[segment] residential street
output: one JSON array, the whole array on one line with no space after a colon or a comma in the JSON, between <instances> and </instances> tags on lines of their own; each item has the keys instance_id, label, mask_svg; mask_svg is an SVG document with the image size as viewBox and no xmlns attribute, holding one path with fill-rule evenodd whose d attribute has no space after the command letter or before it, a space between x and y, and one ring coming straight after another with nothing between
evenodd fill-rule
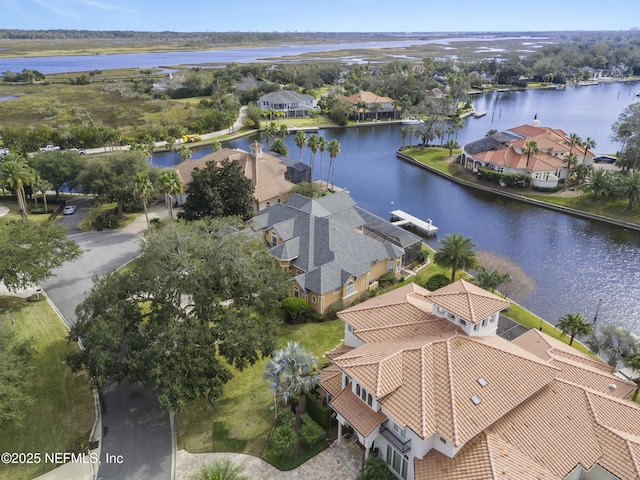
<instances>
[{"instance_id":1,"label":"residential street","mask_svg":"<svg viewBox=\"0 0 640 480\"><path fill-rule=\"evenodd\" d=\"M160 408L154 392L124 382L120 384L109 386L100 396L102 419L101 462L97 478L103 480L170 480L172 473L172 456L173 452L170 417L168 413ZM146 222L143 216L121 231L80 233L68 236L78 243L84 252L81 258L75 262L65 264L42 287L70 326L76 321L75 309L92 287L93 277L120 267L137 257L141 250L141 238L138 234L146 228ZM154 207L153 216L162 216L166 208L161 204ZM65 218L65 223L73 219L79 221L80 215L73 215ZM70 232L76 227L70 225Z\"/></svg>"}]
</instances>

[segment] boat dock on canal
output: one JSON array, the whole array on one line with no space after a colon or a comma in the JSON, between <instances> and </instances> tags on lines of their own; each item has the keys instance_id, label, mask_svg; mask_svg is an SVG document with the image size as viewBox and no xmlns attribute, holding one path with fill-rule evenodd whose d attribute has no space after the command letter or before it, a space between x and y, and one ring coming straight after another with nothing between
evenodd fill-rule
<instances>
[{"instance_id":1,"label":"boat dock on canal","mask_svg":"<svg viewBox=\"0 0 640 480\"><path fill-rule=\"evenodd\" d=\"M406 226L404 225L412 226L425 232L427 236L436 235L439 228L433 225L431 219L423 220L413 216L401 210L394 210L390 212L391 216L391 223L398 226Z\"/></svg>"}]
</instances>

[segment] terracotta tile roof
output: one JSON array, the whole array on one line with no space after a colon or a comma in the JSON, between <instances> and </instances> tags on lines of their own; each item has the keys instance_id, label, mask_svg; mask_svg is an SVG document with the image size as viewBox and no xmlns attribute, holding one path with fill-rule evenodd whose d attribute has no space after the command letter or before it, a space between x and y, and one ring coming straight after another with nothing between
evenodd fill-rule
<instances>
[{"instance_id":1,"label":"terracotta tile roof","mask_svg":"<svg viewBox=\"0 0 640 480\"><path fill-rule=\"evenodd\" d=\"M349 103L356 105L359 101L363 101L367 104L382 103L392 103L395 101L389 97L379 96L373 92L367 91L361 91L361 92L354 94L350 96L345 96L339 95L338 97L341 101Z\"/></svg>"},{"instance_id":2,"label":"terracotta tile roof","mask_svg":"<svg viewBox=\"0 0 640 480\"><path fill-rule=\"evenodd\" d=\"M330 351L325 353L324 355L331 360L343 354L352 350L353 350L353 347L343 345L338 347L337 347Z\"/></svg>"},{"instance_id":3,"label":"terracotta tile roof","mask_svg":"<svg viewBox=\"0 0 640 480\"><path fill-rule=\"evenodd\" d=\"M327 393L333 397L336 397L342 390L342 372L337 366L331 365L321 370L320 375L320 385Z\"/></svg>"},{"instance_id":4,"label":"terracotta tile roof","mask_svg":"<svg viewBox=\"0 0 640 480\"><path fill-rule=\"evenodd\" d=\"M432 303L424 297L431 292L415 284L409 284L339 312L339 317L354 328L354 334L367 343L378 342L395 338L423 336L438 336L447 334L451 332L461 331L459 327L444 319L432 314Z\"/></svg>"},{"instance_id":5,"label":"terracotta tile roof","mask_svg":"<svg viewBox=\"0 0 640 480\"><path fill-rule=\"evenodd\" d=\"M624 380L613 374L613 368L604 362L599 361L556 339L534 329L532 329L514 340L513 343L527 350L560 369L559 378L621 398L627 397L635 388L635 383ZM615 385L615 389L611 390L610 385Z\"/></svg>"},{"instance_id":6,"label":"terracotta tile roof","mask_svg":"<svg viewBox=\"0 0 640 480\"><path fill-rule=\"evenodd\" d=\"M558 480L557 476L543 466L534 461L524 453L495 435L482 434L470 442L452 459L433 449L422 459L414 459L415 480L462 480L466 479L485 480Z\"/></svg>"},{"instance_id":7,"label":"terracotta tile roof","mask_svg":"<svg viewBox=\"0 0 640 480\"><path fill-rule=\"evenodd\" d=\"M365 437L371 434L386 418L382 411L375 412L351 391L351 384L350 384L330 402L330 406L338 413L347 420L350 425Z\"/></svg>"},{"instance_id":8,"label":"terracotta tile roof","mask_svg":"<svg viewBox=\"0 0 640 480\"><path fill-rule=\"evenodd\" d=\"M436 304L472 323L478 323L489 316L506 308L510 305L509 301L501 298L477 286L463 280L459 280L453 283L428 294L425 298Z\"/></svg>"},{"instance_id":9,"label":"terracotta tile roof","mask_svg":"<svg viewBox=\"0 0 640 480\"><path fill-rule=\"evenodd\" d=\"M499 337L471 337L451 333L448 338L434 337L404 338L364 345L334 359L335 363L379 400L384 411L398 423L411 429L423 439L437 432L454 445L460 445L472 438L554 378L558 371L535 356ZM471 399L475 394L482 400L477 406ZM489 383L483 388L478 381L481 377ZM520 373L516 376L512 374L514 370Z\"/></svg>"},{"instance_id":10,"label":"terracotta tile roof","mask_svg":"<svg viewBox=\"0 0 640 480\"><path fill-rule=\"evenodd\" d=\"M189 184L192 180L193 171L197 168L201 169L205 168L207 162L220 163L228 159L238 162L245 174L254 184L254 197L261 202L284 194L290 191L295 185L285 179L286 166L276 157L263 153L258 157L256 165L251 154L242 150L224 148L196 160L186 160L174 167L182 178L185 186Z\"/></svg>"}]
</instances>

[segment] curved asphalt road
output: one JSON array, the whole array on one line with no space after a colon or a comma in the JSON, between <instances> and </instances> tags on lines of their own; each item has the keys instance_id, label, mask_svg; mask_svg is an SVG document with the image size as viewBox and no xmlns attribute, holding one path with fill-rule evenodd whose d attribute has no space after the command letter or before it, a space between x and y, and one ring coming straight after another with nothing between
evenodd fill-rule
<instances>
[{"instance_id":1,"label":"curved asphalt road","mask_svg":"<svg viewBox=\"0 0 640 480\"><path fill-rule=\"evenodd\" d=\"M172 445L171 424L168 412L160 408L154 392L125 382L108 386L100 396L102 420L101 462L98 473L98 480L170 480L172 476ZM132 233L116 231L72 234L68 236L79 244L84 253L77 261L65 264L42 287L70 326L76 321L75 308L82 301L93 285L93 277L120 267L137 257L141 253L140 237ZM75 215L64 218L63 223L77 223L88 206L81 205Z\"/></svg>"}]
</instances>

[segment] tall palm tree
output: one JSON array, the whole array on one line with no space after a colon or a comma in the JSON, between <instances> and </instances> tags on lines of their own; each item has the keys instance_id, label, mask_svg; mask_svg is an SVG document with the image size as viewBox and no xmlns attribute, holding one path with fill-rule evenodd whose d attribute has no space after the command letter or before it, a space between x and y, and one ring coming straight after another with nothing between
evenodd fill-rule
<instances>
[{"instance_id":1,"label":"tall palm tree","mask_svg":"<svg viewBox=\"0 0 640 480\"><path fill-rule=\"evenodd\" d=\"M142 204L144 211L147 224L148 229L150 225L148 214L148 201L151 196L153 192L154 188L153 184L147 175L141 172L137 172L134 184L134 196L138 198Z\"/></svg>"},{"instance_id":2,"label":"tall palm tree","mask_svg":"<svg viewBox=\"0 0 640 480\"><path fill-rule=\"evenodd\" d=\"M335 167L335 161L336 157L340 154L341 150L341 146L338 140L334 139L328 143L327 148L330 158L329 172L331 176L331 190L333 191L334 187ZM327 185L329 182L329 174L327 180Z\"/></svg>"},{"instance_id":3,"label":"tall palm tree","mask_svg":"<svg viewBox=\"0 0 640 480\"><path fill-rule=\"evenodd\" d=\"M529 163L531 154L532 155L536 155L540 152L538 144L535 140L528 140L524 145L522 152L527 155L527 161L526 166L528 170L529 167Z\"/></svg>"},{"instance_id":4,"label":"tall palm tree","mask_svg":"<svg viewBox=\"0 0 640 480\"><path fill-rule=\"evenodd\" d=\"M319 148L320 144L320 136L316 134L311 134L307 141L307 145L311 151L310 163L311 173L311 182L313 182L314 174L314 164L315 156Z\"/></svg>"},{"instance_id":5,"label":"tall palm tree","mask_svg":"<svg viewBox=\"0 0 640 480\"><path fill-rule=\"evenodd\" d=\"M7 185L15 192L21 217L27 219L27 211L26 198L24 186L31 184L34 177L34 173L28 164L25 157L12 152L5 155L0 165L0 184Z\"/></svg>"},{"instance_id":6,"label":"tall palm tree","mask_svg":"<svg viewBox=\"0 0 640 480\"><path fill-rule=\"evenodd\" d=\"M318 148L320 152L320 173L319 177L322 181L323 173L323 154L324 152L327 148L328 143L324 137L320 136L319 137L319 143Z\"/></svg>"},{"instance_id":7,"label":"tall palm tree","mask_svg":"<svg viewBox=\"0 0 640 480\"><path fill-rule=\"evenodd\" d=\"M631 354L638 346L638 342L630 331L622 327L614 325L606 325L600 327L586 342L588 347L596 354L605 356L609 365L613 367L617 366L619 362Z\"/></svg>"},{"instance_id":8,"label":"tall palm tree","mask_svg":"<svg viewBox=\"0 0 640 480\"><path fill-rule=\"evenodd\" d=\"M435 253L433 258L435 263L442 267L451 269L451 282L455 282L455 277L457 270L465 270L475 267L477 263L476 255L473 249L477 246L470 237L466 237L462 234L451 233L446 235L444 239L440 240L440 246Z\"/></svg>"},{"instance_id":9,"label":"tall palm tree","mask_svg":"<svg viewBox=\"0 0 640 480\"><path fill-rule=\"evenodd\" d=\"M570 334L570 340L569 345L571 346L576 335L583 336L589 335L593 333L593 325L589 322L580 314L567 313L559 318L559 320L556 326L561 330L563 334Z\"/></svg>"},{"instance_id":10,"label":"tall palm tree","mask_svg":"<svg viewBox=\"0 0 640 480\"><path fill-rule=\"evenodd\" d=\"M636 387L631 401L636 402L638 395L640 391L640 349L634 348L632 352L627 355L624 359L624 366L634 371L634 378L631 379L636 383Z\"/></svg>"},{"instance_id":11,"label":"tall palm tree","mask_svg":"<svg viewBox=\"0 0 640 480\"><path fill-rule=\"evenodd\" d=\"M287 346L274 352L272 358L267 364L263 373L263 378L269 382L269 386L274 398L274 406L277 414L277 404L279 399L286 405L300 394L301 405L303 406L303 398L304 394L317 386L320 376L318 369L318 360L314 355L309 353L298 342L288 341Z\"/></svg>"},{"instance_id":12,"label":"tall palm tree","mask_svg":"<svg viewBox=\"0 0 640 480\"><path fill-rule=\"evenodd\" d=\"M36 191L42 194L44 203L44 208L45 214L48 213L47 197L46 193L53 188L51 183L37 175L37 179L34 185L35 191Z\"/></svg>"},{"instance_id":13,"label":"tall palm tree","mask_svg":"<svg viewBox=\"0 0 640 480\"><path fill-rule=\"evenodd\" d=\"M159 178L161 189L165 195L165 199L168 209L170 218L173 218L173 196L183 192L183 183L182 179L177 171L170 168L165 168L162 172Z\"/></svg>"},{"instance_id":14,"label":"tall palm tree","mask_svg":"<svg viewBox=\"0 0 640 480\"><path fill-rule=\"evenodd\" d=\"M566 157L562 158L563 162L567 164L567 177L565 180L563 190L566 190L571 176L572 169L577 165L578 161L577 155L574 153L569 153Z\"/></svg>"},{"instance_id":15,"label":"tall palm tree","mask_svg":"<svg viewBox=\"0 0 640 480\"><path fill-rule=\"evenodd\" d=\"M582 143L582 146L585 150L584 154L585 153L584 157L586 158L590 151L594 149L596 146L596 142L595 140L590 138L591 137L587 137Z\"/></svg>"},{"instance_id":16,"label":"tall palm tree","mask_svg":"<svg viewBox=\"0 0 640 480\"><path fill-rule=\"evenodd\" d=\"M297 146L299 149L299 161L302 162L302 150L305 145L306 145L307 141L307 137L304 131L300 130L298 130L295 135L295 142Z\"/></svg>"},{"instance_id":17,"label":"tall palm tree","mask_svg":"<svg viewBox=\"0 0 640 480\"><path fill-rule=\"evenodd\" d=\"M222 149L222 145L220 141L216 140L214 140L210 145L210 146L213 152L218 151Z\"/></svg>"},{"instance_id":18,"label":"tall palm tree","mask_svg":"<svg viewBox=\"0 0 640 480\"><path fill-rule=\"evenodd\" d=\"M263 132L264 135L266 140L268 150L269 148L270 150L270 145L271 141L276 135L278 131L278 127L276 123L274 122L270 122L265 128Z\"/></svg>"}]
</instances>

